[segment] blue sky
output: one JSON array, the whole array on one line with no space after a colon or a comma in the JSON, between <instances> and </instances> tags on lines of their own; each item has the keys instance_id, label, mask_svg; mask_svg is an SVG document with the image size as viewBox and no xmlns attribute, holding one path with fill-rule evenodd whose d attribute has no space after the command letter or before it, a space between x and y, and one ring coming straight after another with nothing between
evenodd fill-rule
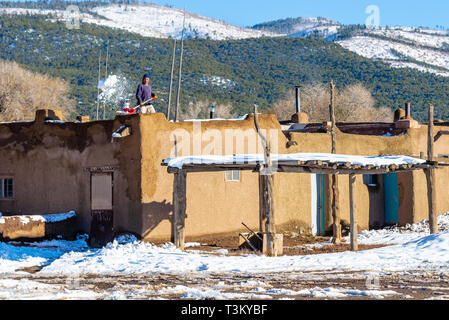
<instances>
[{"instance_id":1,"label":"blue sky","mask_svg":"<svg viewBox=\"0 0 449 320\"><path fill-rule=\"evenodd\" d=\"M449 29L449 0L443 0L332 0L204 0L148 0L146 1L164 5L168 4L181 9L185 6L188 11L220 20L239 26L251 26L258 23L290 17L309 17L322 16L346 24L364 24L368 16L365 12L368 5L377 5L380 10L380 23L382 27L386 25L393 26L423 26L428 27L443 26Z\"/></svg>"}]
</instances>

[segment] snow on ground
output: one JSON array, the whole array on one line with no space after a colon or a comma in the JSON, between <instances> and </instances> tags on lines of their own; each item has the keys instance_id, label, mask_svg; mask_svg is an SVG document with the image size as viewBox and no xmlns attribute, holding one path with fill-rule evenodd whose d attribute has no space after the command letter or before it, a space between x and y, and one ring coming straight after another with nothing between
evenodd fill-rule
<instances>
[{"instance_id":1,"label":"snow on ground","mask_svg":"<svg viewBox=\"0 0 449 320\"><path fill-rule=\"evenodd\" d=\"M77 241L52 240L33 243L22 243L18 242L0 243L0 299L135 299L139 298L154 299L274 299L316 298L327 299L368 298L379 299L396 297L403 294L386 287L369 287L357 289L331 282L309 288L301 286L279 286L276 281L266 282L273 275L283 273L294 282L303 277L308 280L327 278L345 282L345 272L355 272L362 280L368 276L398 272L403 274L449 273L449 213L439 216L440 234L429 236L427 220L412 225L362 232L359 236L360 243L371 244L390 244L391 246L359 252L348 252L301 256L284 256L274 258L251 254L239 256L228 256L224 253L208 252L189 250L182 252L169 243L161 246L157 246L139 241L132 235L121 235L103 249L88 248L86 235L78 237ZM207 282L198 281L191 284L180 282L167 284L163 281L158 283L142 281L157 274L178 278L182 275L192 280L208 278ZM20 269L40 265L41 270L31 276ZM112 283L108 289L99 290L95 283ZM232 274L232 278L214 280L217 274ZM195 247L200 243L191 242L186 247ZM140 280L135 283L123 279ZM113 280L116 275L123 281ZM251 275L260 275L252 280ZM298 273L285 274L293 271Z\"/></svg>"},{"instance_id":2,"label":"snow on ground","mask_svg":"<svg viewBox=\"0 0 449 320\"><path fill-rule=\"evenodd\" d=\"M138 241L135 237L123 236L101 249L89 248L86 243L86 236L80 237L75 241L54 240L22 245L18 243L0 243L0 273L6 274L31 266L43 266L39 274L44 275L105 274L127 274L160 273L174 274L181 273L255 273L326 270L373 271L403 271L424 270L449 271L449 266L449 213L439 217L441 233L429 236L424 222L403 228L393 228L375 231L363 232L359 235L360 243L373 244L397 244L391 246L359 252L348 252L301 256L268 257L256 255L231 256L207 252L182 252L171 244L158 246Z\"/></svg>"},{"instance_id":3,"label":"snow on ground","mask_svg":"<svg viewBox=\"0 0 449 320\"><path fill-rule=\"evenodd\" d=\"M213 254L182 252L170 244L158 247L145 243L138 242L121 245L115 242L99 250L90 250L82 252L68 252L45 267L40 272L44 274L69 275L74 274L112 274L155 273L174 273L207 272L214 273L229 272L256 273L302 271L327 270L346 270L359 271L363 270L378 271L435 270L449 270L449 231L435 235L430 235L398 245L357 252L349 252L302 256L284 256L274 258L256 255L236 256L218 256Z\"/></svg>"},{"instance_id":4,"label":"snow on ground","mask_svg":"<svg viewBox=\"0 0 449 320\"><path fill-rule=\"evenodd\" d=\"M411 241L416 241L429 235L430 230L428 220L424 220L412 225L409 224L404 227L389 227L378 230L362 231L358 236L359 244L371 245L384 244L404 244ZM449 231L449 212L438 216L439 231L444 232ZM349 236L345 238L346 242L350 242Z\"/></svg>"},{"instance_id":5,"label":"snow on ground","mask_svg":"<svg viewBox=\"0 0 449 320\"><path fill-rule=\"evenodd\" d=\"M26 279L0 279L0 299L10 300L11 299L18 299L18 297L23 300L52 300L56 299L63 300L77 300L81 299L86 300L99 298L99 294L93 291L75 289L73 290L68 289L61 285L52 285Z\"/></svg>"},{"instance_id":6,"label":"snow on ground","mask_svg":"<svg viewBox=\"0 0 449 320\"><path fill-rule=\"evenodd\" d=\"M81 236L76 241L54 240L23 244L16 242L12 242L6 243L0 242L0 274L11 273L18 270L35 266L42 266L60 257L65 253L73 251L80 252L88 249L86 241L88 236Z\"/></svg>"}]
</instances>

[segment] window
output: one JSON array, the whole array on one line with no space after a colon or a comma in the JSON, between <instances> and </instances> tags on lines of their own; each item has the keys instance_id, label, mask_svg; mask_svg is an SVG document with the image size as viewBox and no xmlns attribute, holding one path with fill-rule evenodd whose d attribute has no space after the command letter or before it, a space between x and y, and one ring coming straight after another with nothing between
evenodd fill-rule
<instances>
[{"instance_id":1,"label":"window","mask_svg":"<svg viewBox=\"0 0 449 320\"><path fill-rule=\"evenodd\" d=\"M377 186L378 182L377 175L363 175L363 180L364 184L370 187L374 187Z\"/></svg>"},{"instance_id":2,"label":"window","mask_svg":"<svg viewBox=\"0 0 449 320\"><path fill-rule=\"evenodd\" d=\"M240 170L230 170L225 172L225 181L240 181L241 179L240 174Z\"/></svg>"},{"instance_id":3,"label":"window","mask_svg":"<svg viewBox=\"0 0 449 320\"><path fill-rule=\"evenodd\" d=\"M7 179L0 179L0 199L4 199L13 198L14 193L13 190L14 186L13 185L13 179L9 178L5 178Z\"/></svg>"}]
</instances>

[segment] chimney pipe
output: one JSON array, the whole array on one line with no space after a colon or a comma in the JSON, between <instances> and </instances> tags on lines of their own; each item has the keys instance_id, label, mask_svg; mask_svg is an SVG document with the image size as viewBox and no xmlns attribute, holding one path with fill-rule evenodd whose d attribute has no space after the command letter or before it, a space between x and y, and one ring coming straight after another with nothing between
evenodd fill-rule
<instances>
[{"instance_id":1,"label":"chimney pipe","mask_svg":"<svg viewBox=\"0 0 449 320\"><path fill-rule=\"evenodd\" d=\"M295 86L295 90L296 104L296 113L299 113L301 110L300 92L300 86Z\"/></svg>"},{"instance_id":2,"label":"chimney pipe","mask_svg":"<svg viewBox=\"0 0 449 320\"><path fill-rule=\"evenodd\" d=\"M411 118L411 105L410 103L406 103L405 106L406 116L405 114L406 118L407 120L410 116Z\"/></svg>"},{"instance_id":3,"label":"chimney pipe","mask_svg":"<svg viewBox=\"0 0 449 320\"><path fill-rule=\"evenodd\" d=\"M210 119L214 119L215 117L215 108L217 107L213 106L210 106L209 108L210 114L209 112L210 118Z\"/></svg>"}]
</instances>

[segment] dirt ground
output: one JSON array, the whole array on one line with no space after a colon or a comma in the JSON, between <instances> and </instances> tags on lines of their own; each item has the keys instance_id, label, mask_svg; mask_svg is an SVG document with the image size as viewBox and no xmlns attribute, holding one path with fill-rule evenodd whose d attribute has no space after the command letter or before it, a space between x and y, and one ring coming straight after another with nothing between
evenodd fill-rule
<instances>
[{"instance_id":1,"label":"dirt ground","mask_svg":"<svg viewBox=\"0 0 449 320\"><path fill-rule=\"evenodd\" d=\"M298 255L306 255L327 253L342 252L350 250L350 244L343 243L339 245L330 244L331 237L316 237L308 234L303 235L288 233L284 233L283 244L283 255L291 256ZM224 249L228 250L228 255L255 254L263 254L260 252L255 252L245 243L240 248L239 245L243 240L238 233L225 233L222 234L198 237L186 237L186 243L197 243L202 244L199 246L189 247L188 250L207 251L214 251L220 249ZM359 250L365 250L383 247L386 245L359 245ZM153 244L160 245L166 242L163 241L152 241Z\"/></svg>"},{"instance_id":2,"label":"dirt ground","mask_svg":"<svg viewBox=\"0 0 449 320\"><path fill-rule=\"evenodd\" d=\"M45 277L37 275L30 275L30 280L48 284L61 286L71 290L92 291L106 297L115 292L122 292L127 299L139 300L166 299L198 299L186 297L183 291L174 292L170 289L184 287L201 291L213 290L225 295L227 294L231 296L228 300L237 299L241 301L242 297L232 298L232 295L247 295L244 300L273 299L306 300L371 300L375 299L390 300L398 300L449 299L449 274L402 273L386 274L378 278L375 284L371 281L367 284L367 273L363 272L300 272L253 274L243 274L239 273L225 274L220 273L210 274L200 274L196 273L177 275L163 274L119 275L104 276L92 275L85 275L77 279L77 288L70 287L71 280L64 277ZM353 290L362 292L342 297L322 296L304 293L300 294L278 294L279 290L303 291L307 289L312 290L326 290L326 288L334 288L342 290ZM392 291L396 293L392 295L376 296L364 294L367 290ZM215 295L201 298L208 300L216 300ZM260 286L270 291L260 292ZM250 284L242 286L246 282Z\"/></svg>"}]
</instances>

